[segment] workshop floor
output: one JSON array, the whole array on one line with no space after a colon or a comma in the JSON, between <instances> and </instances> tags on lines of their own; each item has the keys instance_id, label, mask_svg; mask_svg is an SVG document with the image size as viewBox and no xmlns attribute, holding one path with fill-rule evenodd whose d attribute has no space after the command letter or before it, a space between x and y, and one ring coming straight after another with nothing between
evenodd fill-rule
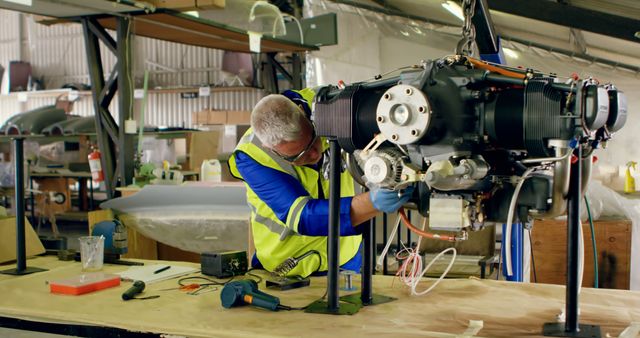
<instances>
[{"instance_id":1,"label":"workshop floor","mask_svg":"<svg viewBox=\"0 0 640 338\"><path fill-rule=\"evenodd\" d=\"M27 331L19 330L4 328L0 327L0 338L51 338L72 337L76 336L68 336L53 334L44 333L31 331Z\"/></svg>"}]
</instances>

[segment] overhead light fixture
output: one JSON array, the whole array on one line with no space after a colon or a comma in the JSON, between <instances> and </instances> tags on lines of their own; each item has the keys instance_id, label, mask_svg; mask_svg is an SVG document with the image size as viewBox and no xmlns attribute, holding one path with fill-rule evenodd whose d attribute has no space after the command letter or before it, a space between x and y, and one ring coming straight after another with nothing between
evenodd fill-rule
<instances>
[{"instance_id":1,"label":"overhead light fixture","mask_svg":"<svg viewBox=\"0 0 640 338\"><path fill-rule=\"evenodd\" d=\"M18 4L28 6L32 6L32 0L6 0L4 1Z\"/></svg>"},{"instance_id":2,"label":"overhead light fixture","mask_svg":"<svg viewBox=\"0 0 640 338\"><path fill-rule=\"evenodd\" d=\"M505 55L513 59L518 59L519 55L515 50L509 48L503 47L502 49Z\"/></svg>"},{"instance_id":3,"label":"overhead light fixture","mask_svg":"<svg viewBox=\"0 0 640 338\"><path fill-rule=\"evenodd\" d=\"M453 1L449 0L446 1L442 3L442 5L445 9L458 18L462 21L464 22L464 16L463 11L459 4Z\"/></svg>"}]
</instances>

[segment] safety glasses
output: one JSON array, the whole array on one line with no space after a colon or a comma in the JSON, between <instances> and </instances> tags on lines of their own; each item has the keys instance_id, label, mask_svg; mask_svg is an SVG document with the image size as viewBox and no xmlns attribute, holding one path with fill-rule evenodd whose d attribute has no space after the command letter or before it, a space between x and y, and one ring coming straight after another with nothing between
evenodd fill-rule
<instances>
[{"instance_id":1,"label":"safety glasses","mask_svg":"<svg viewBox=\"0 0 640 338\"><path fill-rule=\"evenodd\" d=\"M311 140L303 150L299 153L295 155L287 156L283 155L279 153L274 149L271 149L273 152L284 160L290 163L293 163L304 157L305 154L309 152L315 143L318 137L316 133L315 127L313 127L312 132L312 136Z\"/></svg>"}]
</instances>

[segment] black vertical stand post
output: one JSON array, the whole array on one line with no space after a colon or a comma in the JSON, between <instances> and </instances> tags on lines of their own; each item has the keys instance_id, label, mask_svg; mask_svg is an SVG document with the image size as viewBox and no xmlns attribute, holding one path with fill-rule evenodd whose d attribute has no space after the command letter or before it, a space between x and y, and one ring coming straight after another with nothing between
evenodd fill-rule
<instances>
[{"instance_id":1,"label":"black vertical stand post","mask_svg":"<svg viewBox=\"0 0 640 338\"><path fill-rule=\"evenodd\" d=\"M337 311L339 307L338 283L339 275L339 247L340 225L339 221L340 207L340 148L336 139L330 140L330 150L331 154L330 165L330 180L329 215L328 248L328 311Z\"/></svg>"},{"instance_id":2,"label":"black vertical stand post","mask_svg":"<svg viewBox=\"0 0 640 338\"><path fill-rule=\"evenodd\" d=\"M305 311L312 313L343 314L351 314L355 313L359 310L360 306L349 303L340 303L338 288L339 266L339 247L340 225L339 221L340 211L340 184L341 162L340 148L337 139L330 139L330 174L329 178L330 182L329 197L329 226L327 246L328 260L327 293L327 301L320 300L309 305Z\"/></svg>"},{"instance_id":3,"label":"black vertical stand post","mask_svg":"<svg viewBox=\"0 0 640 338\"><path fill-rule=\"evenodd\" d=\"M372 274L376 274L376 265L375 263L378 252L377 248L377 217L375 217L371 219L372 245Z\"/></svg>"},{"instance_id":4,"label":"black vertical stand post","mask_svg":"<svg viewBox=\"0 0 640 338\"><path fill-rule=\"evenodd\" d=\"M374 270L375 249L374 234L374 220L370 220L366 224L362 235L363 239L363 258L361 286L361 291L360 295L356 294L347 295L340 298L341 300L361 306L366 306L386 303L395 300L395 298L377 294L373 294L372 277Z\"/></svg>"},{"instance_id":5,"label":"black vertical stand post","mask_svg":"<svg viewBox=\"0 0 640 338\"><path fill-rule=\"evenodd\" d=\"M366 223L363 233L363 260L361 286L361 301L363 305L370 305L373 300L372 284L373 262L375 256L374 252L373 229L373 224L374 220L371 220Z\"/></svg>"},{"instance_id":6,"label":"black vertical stand post","mask_svg":"<svg viewBox=\"0 0 640 338\"><path fill-rule=\"evenodd\" d=\"M410 229L408 227L407 229L407 247L410 248L411 248L412 244L412 234ZM409 222L411 222L412 214L411 210L407 210L407 218ZM399 247L398 250L400 250Z\"/></svg>"},{"instance_id":7,"label":"black vertical stand post","mask_svg":"<svg viewBox=\"0 0 640 338\"><path fill-rule=\"evenodd\" d=\"M566 309L565 311L566 319L565 323L545 323L543 327L543 333L545 336L566 337L587 337L600 338L601 334L599 326L582 324L579 324L579 317L578 313L580 281L578 277L579 273L580 229L581 225L580 218L580 203L582 196L581 188L582 150L581 145L573 152L577 159L571 166L568 201L567 216L567 267L566 290Z\"/></svg>"},{"instance_id":8,"label":"black vertical stand post","mask_svg":"<svg viewBox=\"0 0 640 338\"><path fill-rule=\"evenodd\" d=\"M30 189L29 196L30 212L31 212L30 216L31 222L32 225L37 223L38 220L36 219L35 212L35 198L33 190L33 179L31 176L31 166L30 162L28 162L27 171L29 173L28 177L29 181L29 191Z\"/></svg>"},{"instance_id":9,"label":"black vertical stand post","mask_svg":"<svg viewBox=\"0 0 640 338\"><path fill-rule=\"evenodd\" d=\"M388 236L388 220L387 215L385 212L383 215L383 235L382 233L383 239L383 247L386 247L388 239L387 234ZM386 255L383 259L383 275L387 275L388 273L388 269L387 258Z\"/></svg>"},{"instance_id":10,"label":"black vertical stand post","mask_svg":"<svg viewBox=\"0 0 640 338\"><path fill-rule=\"evenodd\" d=\"M397 236L396 249L396 253L402 250L403 241L402 240L402 225L401 223L398 227L396 234ZM399 213L396 217L400 217ZM395 254L394 255L395 257Z\"/></svg>"},{"instance_id":11,"label":"black vertical stand post","mask_svg":"<svg viewBox=\"0 0 640 338\"><path fill-rule=\"evenodd\" d=\"M24 275L37 272L45 271L47 270L35 267L27 268L26 263L26 247L25 228L24 173L24 158L23 147L24 139L20 137L13 138L14 148L15 180L14 184L15 188L16 227L16 268L2 271L0 273L12 275Z\"/></svg>"},{"instance_id":12,"label":"black vertical stand post","mask_svg":"<svg viewBox=\"0 0 640 338\"><path fill-rule=\"evenodd\" d=\"M578 159L577 162L571 165L569 194L567 216L567 254L566 301L566 316L565 331L570 333L579 332L578 315L578 295L580 281L578 277L579 271L578 261L579 257L579 239L580 216L581 182L581 146L574 152Z\"/></svg>"}]
</instances>

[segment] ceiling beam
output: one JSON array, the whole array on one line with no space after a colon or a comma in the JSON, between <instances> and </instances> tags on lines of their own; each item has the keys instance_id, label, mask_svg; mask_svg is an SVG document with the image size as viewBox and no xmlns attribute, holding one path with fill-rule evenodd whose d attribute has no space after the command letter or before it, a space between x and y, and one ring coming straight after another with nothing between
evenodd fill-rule
<instances>
[{"instance_id":1,"label":"ceiling beam","mask_svg":"<svg viewBox=\"0 0 640 338\"><path fill-rule=\"evenodd\" d=\"M502 34L501 37L506 40L515 42L527 46L539 48L545 50L551 51L572 57L577 57L589 61L604 64L616 68L623 68L640 74L640 67L634 65L626 64L611 60L578 53L574 51L566 50L531 41L521 39ZM445 26L454 27L453 25L441 22L437 22L428 18L416 15L413 15L402 12L390 10L364 4L350 0L330 0L333 2L339 4L345 4L350 6L388 15L406 18L429 24L437 24ZM496 0L486 0L490 3ZM517 2L517 0L513 0L512 1Z\"/></svg>"},{"instance_id":2,"label":"ceiling beam","mask_svg":"<svg viewBox=\"0 0 640 338\"><path fill-rule=\"evenodd\" d=\"M403 12L400 9L388 3L388 1L384 0L369 0L381 6L384 8L396 11Z\"/></svg>"},{"instance_id":3,"label":"ceiling beam","mask_svg":"<svg viewBox=\"0 0 640 338\"><path fill-rule=\"evenodd\" d=\"M634 35L640 36L640 20L625 17L573 6L569 4L550 1L508 0L488 0L489 8L493 10L568 27L639 43L640 39Z\"/></svg>"},{"instance_id":4,"label":"ceiling beam","mask_svg":"<svg viewBox=\"0 0 640 338\"><path fill-rule=\"evenodd\" d=\"M428 18L422 16L410 14L400 10L396 10L388 8L383 8L372 5L367 4L352 0L330 0L333 2L338 4L342 4L354 7L372 11L373 12L394 16L401 17L408 19L424 22L426 23L444 26L452 26L451 24L446 22Z\"/></svg>"}]
</instances>

